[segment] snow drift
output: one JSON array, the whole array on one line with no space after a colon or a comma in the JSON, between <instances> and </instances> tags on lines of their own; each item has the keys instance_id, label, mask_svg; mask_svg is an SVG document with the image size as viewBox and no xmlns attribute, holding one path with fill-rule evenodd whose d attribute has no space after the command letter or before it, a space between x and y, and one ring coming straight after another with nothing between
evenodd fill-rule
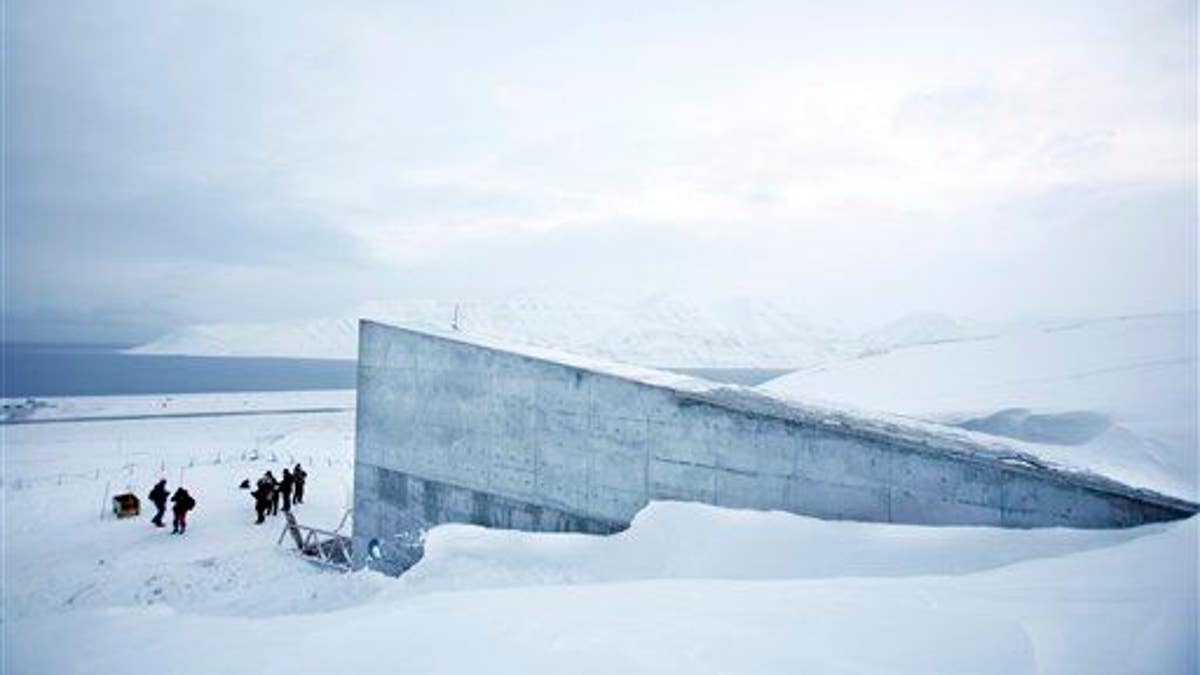
<instances>
[{"instance_id":1,"label":"snow drift","mask_svg":"<svg viewBox=\"0 0 1200 675\"><path fill-rule=\"evenodd\" d=\"M1022 440L1036 446L1036 455L1088 468L1124 481L1192 499L1197 496L1197 314L1179 314L1112 318L1035 326L980 339L920 345L798 371L762 385L769 390L901 414Z\"/></svg>"},{"instance_id":2,"label":"snow drift","mask_svg":"<svg viewBox=\"0 0 1200 675\"><path fill-rule=\"evenodd\" d=\"M317 569L277 546L278 522L255 528L249 498L235 486L242 478L301 459L310 467L309 500L299 512L302 522L335 528L351 486L351 413L53 422L8 427L0 495L4 500L3 672L9 673L416 672L627 673L786 672L923 673L1175 673L1196 671L1198 519L1113 531L940 528L821 521L777 512L735 511L696 504L654 503L638 515L629 531L610 537L512 532L449 524L428 532L425 558L401 580L366 571L345 576ZM107 482L143 494L161 472L174 484L181 475L199 502L185 537L170 537L141 520L97 520ZM180 396L168 404L185 410L294 407L278 395L234 394L225 402L217 396ZM107 412L103 400L50 400L56 409L108 413L154 409L163 397L120 397Z\"/></svg>"}]
</instances>

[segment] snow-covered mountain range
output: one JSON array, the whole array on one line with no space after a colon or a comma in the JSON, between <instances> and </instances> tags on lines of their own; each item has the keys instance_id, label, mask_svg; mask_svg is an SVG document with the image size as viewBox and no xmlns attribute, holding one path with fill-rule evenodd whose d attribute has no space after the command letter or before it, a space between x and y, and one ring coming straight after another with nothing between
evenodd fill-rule
<instances>
[{"instance_id":1,"label":"snow-covered mountain range","mask_svg":"<svg viewBox=\"0 0 1200 675\"><path fill-rule=\"evenodd\" d=\"M521 297L489 302L456 302L425 300L369 303L344 316L283 323L193 325L179 329L131 350L136 353L217 356L265 356L344 359L355 359L358 318L445 330L455 325L465 333L499 338L591 356L647 366L801 368L918 343L962 339L987 333L976 324L935 313L912 314L860 336L814 324L802 315L768 299L745 299L705 302L658 295L631 303L594 303L559 297Z\"/></svg>"}]
</instances>

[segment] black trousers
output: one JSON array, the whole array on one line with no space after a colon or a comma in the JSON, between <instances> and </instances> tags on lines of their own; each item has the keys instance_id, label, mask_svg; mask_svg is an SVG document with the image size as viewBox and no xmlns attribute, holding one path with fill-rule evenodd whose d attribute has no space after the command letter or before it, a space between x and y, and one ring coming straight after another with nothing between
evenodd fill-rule
<instances>
[{"instance_id":1,"label":"black trousers","mask_svg":"<svg viewBox=\"0 0 1200 675\"><path fill-rule=\"evenodd\" d=\"M163 504L155 504L156 509L156 513L152 520L153 523L158 526L163 526L163 519L165 512L165 503Z\"/></svg>"}]
</instances>

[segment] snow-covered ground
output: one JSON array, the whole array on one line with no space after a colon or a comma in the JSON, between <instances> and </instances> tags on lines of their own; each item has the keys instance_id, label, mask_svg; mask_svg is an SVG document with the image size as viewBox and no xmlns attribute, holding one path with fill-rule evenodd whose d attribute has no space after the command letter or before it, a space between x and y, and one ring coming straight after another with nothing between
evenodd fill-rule
<instances>
[{"instance_id":1,"label":"snow-covered ground","mask_svg":"<svg viewBox=\"0 0 1200 675\"><path fill-rule=\"evenodd\" d=\"M646 509L627 532L611 537L490 531L468 526L442 526L429 533L426 558L401 580L366 572L344 575L315 568L276 545L281 519L255 527L248 497L237 482L300 460L310 468L310 499L297 510L302 522L332 528L338 524L351 497L352 413L320 412L237 416L54 422L0 426L3 438L4 673L421 672L788 672L1053 673L1196 672L1197 662L1197 520L1117 531L1018 531L823 522L786 514L726 510L694 504L657 503ZM106 492L129 488L143 495L160 473L189 487L199 502L186 535L177 538L138 520L99 519ZM173 397L168 410L292 409L314 406L313 395ZM95 415L154 410L163 397L114 397L111 402L51 400L60 411L86 409Z\"/></svg>"},{"instance_id":2,"label":"snow-covered ground","mask_svg":"<svg viewBox=\"0 0 1200 675\"><path fill-rule=\"evenodd\" d=\"M1112 318L1030 326L995 335L906 347L799 371L761 385L768 390L949 423L1026 442L1037 455L1069 465L1086 467L1135 485L1150 487L1195 500L1200 492L1198 475L1197 394L1197 314L1179 314Z\"/></svg>"}]
</instances>

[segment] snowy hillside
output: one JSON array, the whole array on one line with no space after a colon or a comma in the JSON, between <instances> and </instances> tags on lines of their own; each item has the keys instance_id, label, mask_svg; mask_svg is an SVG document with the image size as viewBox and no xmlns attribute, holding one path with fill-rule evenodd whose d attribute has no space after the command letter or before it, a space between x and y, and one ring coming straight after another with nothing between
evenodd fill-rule
<instances>
[{"instance_id":1,"label":"snowy hillside","mask_svg":"<svg viewBox=\"0 0 1200 675\"><path fill-rule=\"evenodd\" d=\"M1197 315L1183 314L1114 318L1026 327L990 337L913 346L799 371L762 385L775 391L955 424L979 431L1012 437L1036 445L1037 454L1071 464L1084 465L1136 485L1153 486L1191 499L1197 496Z\"/></svg>"},{"instance_id":2,"label":"snowy hillside","mask_svg":"<svg viewBox=\"0 0 1200 675\"><path fill-rule=\"evenodd\" d=\"M130 350L134 353L206 356L268 356L302 358L347 359L356 358L358 318L444 331L456 321L461 332L651 367L802 368L913 345L974 339L1010 332L1013 326L988 324L934 312L916 312L888 321L859 335L822 326L770 299L745 298L714 302L658 294L630 304L586 302L557 295L513 297L502 301L457 303L428 300L366 303L342 317L278 323L229 323L186 326Z\"/></svg>"},{"instance_id":3,"label":"snowy hillside","mask_svg":"<svg viewBox=\"0 0 1200 675\"><path fill-rule=\"evenodd\" d=\"M933 312L914 312L878 327L859 337L859 341L867 351L885 351L889 349L917 345L977 338L991 335L1003 328L993 327L966 319Z\"/></svg>"},{"instance_id":4,"label":"snowy hillside","mask_svg":"<svg viewBox=\"0 0 1200 675\"><path fill-rule=\"evenodd\" d=\"M463 302L414 301L391 303L370 303L341 318L277 324L220 324L185 327L132 350L137 353L242 356L278 356L355 359L358 317L425 328L449 329L457 312L459 330L477 335L498 337L587 355L652 366L753 367L798 367L856 354L859 348L832 331L813 326L802 317L769 301L748 299L716 303L699 303L668 296L655 296L633 304L585 303L558 296L514 298L496 302Z\"/></svg>"},{"instance_id":5,"label":"snowy hillside","mask_svg":"<svg viewBox=\"0 0 1200 675\"><path fill-rule=\"evenodd\" d=\"M357 320L352 318L338 319L322 319L294 324L272 323L246 324L208 324L187 326L173 331L157 339L129 350L133 353L190 355L195 356L270 356L304 358L355 359L357 332Z\"/></svg>"},{"instance_id":6,"label":"snowy hillside","mask_svg":"<svg viewBox=\"0 0 1200 675\"><path fill-rule=\"evenodd\" d=\"M241 479L300 460L310 469L310 499L295 511L302 522L333 529L350 501L352 414L337 413L57 422L8 426L3 479L5 560L3 673L293 673L297 672L748 673L840 672L871 673L1195 673L1197 662L1197 519L1125 530L1013 530L827 522L775 512L736 511L695 504L657 503L642 511L628 531L611 537L511 532L448 524L430 531L424 561L399 580L368 571L344 575L311 566L278 545L281 517L257 527ZM175 537L138 520L99 519L107 491L129 489L143 495L161 473L174 486L181 477L199 503L185 536ZM213 397L177 397L181 410L266 409L316 401L238 394L224 403ZM152 410L161 396L114 399L111 413ZM51 400L57 409L106 412L94 398L85 402Z\"/></svg>"}]
</instances>

